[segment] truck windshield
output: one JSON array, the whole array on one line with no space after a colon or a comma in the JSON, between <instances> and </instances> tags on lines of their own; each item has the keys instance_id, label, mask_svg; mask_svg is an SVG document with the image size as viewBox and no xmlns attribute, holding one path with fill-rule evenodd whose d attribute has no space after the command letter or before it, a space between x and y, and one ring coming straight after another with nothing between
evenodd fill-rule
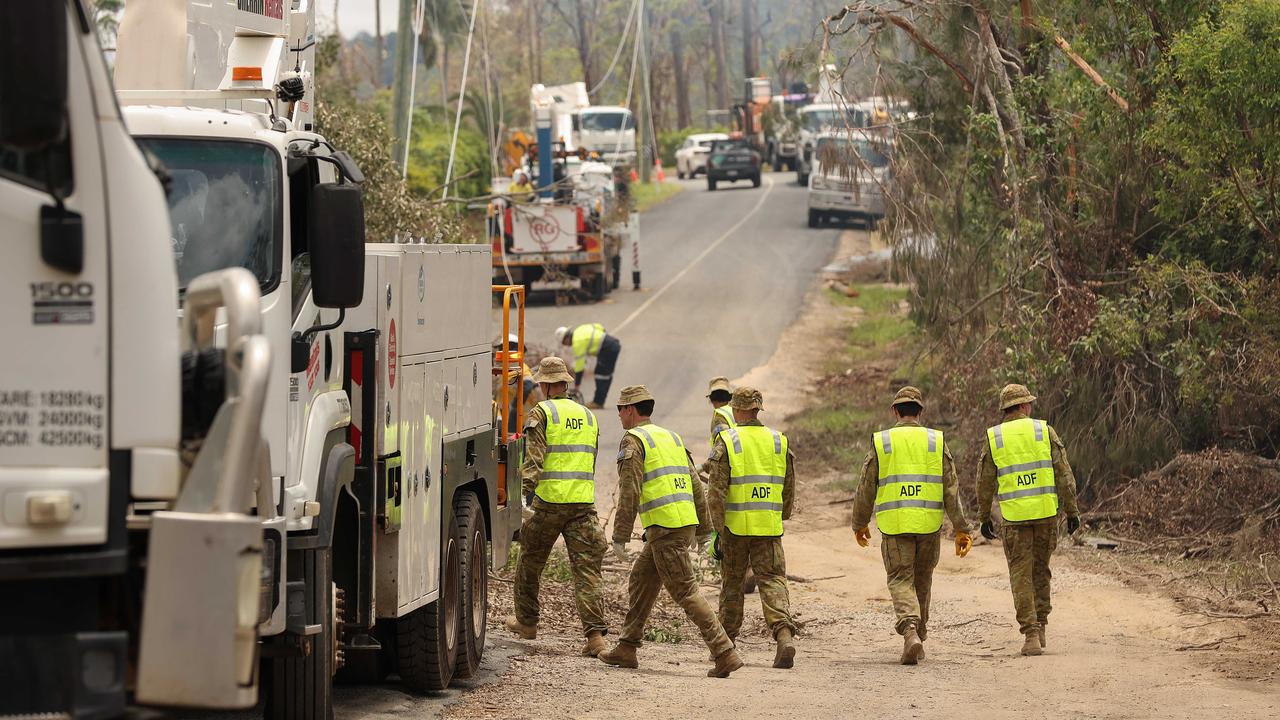
<instances>
[{"instance_id":1,"label":"truck windshield","mask_svg":"<svg viewBox=\"0 0 1280 720\"><path fill-rule=\"evenodd\" d=\"M280 159L272 148L259 143L189 138L139 138L138 142L157 157L169 177L168 192L172 244L181 288L203 273L233 267L244 267L255 275L264 291L273 287L279 274L282 228L281 214L282 200Z\"/></svg>"},{"instance_id":2,"label":"truck windshield","mask_svg":"<svg viewBox=\"0 0 1280 720\"><path fill-rule=\"evenodd\" d=\"M581 129L585 131L607 131L628 130L634 129L634 121L630 112L592 112L581 114Z\"/></svg>"},{"instance_id":3,"label":"truck windshield","mask_svg":"<svg viewBox=\"0 0 1280 720\"><path fill-rule=\"evenodd\" d=\"M855 139L832 137L819 138L815 155L821 165L834 171L851 171L856 172L864 166L872 168L882 168L890 165L889 148L860 138Z\"/></svg>"},{"instance_id":4,"label":"truck windshield","mask_svg":"<svg viewBox=\"0 0 1280 720\"><path fill-rule=\"evenodd\" d=\"M802 113L802 122L805 129L815 132L825 129L851 127L860 127L864 125L864 117L862 112L854 109L849 109L843 113L837 109L821 109Z\"/></svg>"}]
</instances>

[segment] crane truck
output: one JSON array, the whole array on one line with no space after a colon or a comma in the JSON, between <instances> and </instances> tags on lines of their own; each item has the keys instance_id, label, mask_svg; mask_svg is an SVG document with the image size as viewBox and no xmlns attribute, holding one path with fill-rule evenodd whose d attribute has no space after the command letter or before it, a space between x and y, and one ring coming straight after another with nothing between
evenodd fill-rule
<instances>
[{"instance_id":1,"label":"crane truck","mask_svg":"<svg viewBox=\"0 0 1280 720\"><path fill-rule=\"evenodd\" d=\"M486 246L365 243L361 170L314 129L314 8L309 0L130 0L120 30L115 95L81 0L0 4L0 216L15 245L5 267L3 326L19 341L0 360L0 618L0 715L116 718L130 705L222 709L261 707L266 717L331 719L334 679L369 680L395 674L411 689L432 692L476 671L484 648L489 566L504 559L520 518L520 493L508 490L524 441L501 427L496 414L524 410L495 402L491 390L489 250ZM503 350L496 373L520 366L520 351ZM507 318L522 307L521 288L506 288Z\"/></svg>"}]
</instances>

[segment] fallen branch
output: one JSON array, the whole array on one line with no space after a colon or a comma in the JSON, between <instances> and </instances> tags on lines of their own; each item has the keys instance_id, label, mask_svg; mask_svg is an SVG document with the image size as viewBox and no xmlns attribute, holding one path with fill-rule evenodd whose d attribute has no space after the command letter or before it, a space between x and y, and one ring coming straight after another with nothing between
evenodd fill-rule
<instances>
[{"instance_id":1,"label":"fallen branch","mask_svg":"<svg viewBox=\"0 0 1280 720\"><path fill-rule=\"evenodd\" d=\"M1216 649L1224 642L1241 639L1247 636L1240 634L1236 635L1219 638L1215 640L1204 643L1191 645L1184 645L1176 648L1177 651L1191 651Z\"/></svg>"},{"instance_id":2,"label":"fallen branch","mask_svg":"<svg viewBox=\"0 0 1280 720\"><path fill-rule=\"evenodd\" d=\"M1128 102L1111 86L1105 80L1091 65L1073 50L1068 42L1060 35L1055 35L1055 45L1087 76L1098 86L1104 89L1116 105L1126 113L1130 110Z\"/></svg>"},{"instance_id":3,"label":"fallen branch","mask_svg":"<svg viewBox=\"0 0 1280 720\"><path fill-rule=\"evenodd\" d=\"M787 579L793 582L802 583L810 583L827 580L837 579L845 577L847 576L844 574L814 578L806 578L802 576L787 574Z\"/></svg>"}]
</instances>

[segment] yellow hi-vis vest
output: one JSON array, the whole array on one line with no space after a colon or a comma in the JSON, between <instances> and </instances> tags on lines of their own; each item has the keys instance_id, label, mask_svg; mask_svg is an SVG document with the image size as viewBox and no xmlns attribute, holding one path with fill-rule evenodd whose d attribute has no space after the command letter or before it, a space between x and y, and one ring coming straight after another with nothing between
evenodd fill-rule
<instances>
[{"instance_id":1,"label":"yellow hi-vis vest","mask_svg":"<svg viewBox=\"0 0 1280 720\"><path fill-rule=\"evenodd\" d=\"M644 446L644 474L640 498L639 513L642 527L660 526L667 528L679 528L699 524L692 489L692 479L687 451L681 438L675 432L650 424L633 428L627 432L638 438Z\"/></svg>"},{"instance_id":2,"label":"yellow hi-vis vest","mask_svg":"<svg viewBox=\"0 0 1280 720\"><path fill-rule=\"evenodd\" d=\"M943 462L944 446L943 432L923 427L901 426L875 433L871 439L877 456L878 473L875 506L877 524L882 534L931 534L940 530L943 519Z\"/></svg>"},{"instance_id":3,"label":"yellow hi-vis vest","mask_svg":"<svg viewBox=\"0 0 1280 720\"><path fill-rule=\"evenodd\" d=\"M582 373L585 369L588 356L598 355L606 333L602 324L598 323L578 325L572 332L572 349L574 357L574 373Z\"/></svg>"},{"instance_id":4,"label":"yellow hi-vis vest","mask_svg":"<svg viewBox=\"0 0 1280 720\"><path fill-rule=\"evenodd\" d=\"M1052 451L1048 425L1045 421L1028 418L1020 418L988 429L987 434L998 483L998 498L1002 516L1007 521L1021 521L1042 519L1057 516L1058 502L1052 459Z\"/></svg>"},{"instance_id":5,"label":"yellow hi-vis vest","mask_svg":"<svg viewBox=\"0 0 1280 720\"><path fill-rule=\"evenodd\" d=\"M730 468L730 478L725 504L724 524L731 533L741 536L782 536L783 487L787 458L787 438L782 434L765 426L745 425L724 430L720 434L728 451Z\"/></svg>"},{"instance_id":6,"label":"yellow hi-vis vest","mask_svg":"<svg viewBox=\"0 0 1280 720\"><path fill-rule=\"evenodd\" d=\"M538 403L546 417L546 452L542 469L535 492L538 497L549 504L594 503L594 471L599 431L594 415L586 407L566 398L557 398Z\"/></svg>"},{"instance_id":7,"label":"yellow hi-vis vest","mask_svg":"<svg viewBox=\"0 0 1280 720\"><path fill-rule=\"evenodd\" d=\"M731 409L727 404L714 410L714 414L717 418L715 427L712 433L710 444L714 446L715 437L723 430L738 426Z\"/></svg>"}]
</instances>

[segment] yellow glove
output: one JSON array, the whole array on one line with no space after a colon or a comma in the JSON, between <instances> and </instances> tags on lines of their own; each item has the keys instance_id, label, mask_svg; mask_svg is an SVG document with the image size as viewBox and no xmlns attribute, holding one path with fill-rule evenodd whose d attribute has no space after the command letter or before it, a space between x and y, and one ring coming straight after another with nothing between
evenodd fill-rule
<instances>
[{"instance_id":1,"label":"yellow glove","mask_svg":"<svg viewBox=\"0 0 1280 720\"><path fill-rule=\"evenodd\" d=\"M972 547L973 543L972 536L967 532L957 532L955 540L956 556L963 558L968 554Z\"/></svg>"},{"instance_id":2,"label":"yellow glove","mask_svg":"<svg viewBox=\"0 0 1280 720\"><path fill-rule=\"evenodd\" d=\"M855 531L855 538L859 546L868 548L871 535L868 527L865 526Z\"/></svg>"}]
</instances>

